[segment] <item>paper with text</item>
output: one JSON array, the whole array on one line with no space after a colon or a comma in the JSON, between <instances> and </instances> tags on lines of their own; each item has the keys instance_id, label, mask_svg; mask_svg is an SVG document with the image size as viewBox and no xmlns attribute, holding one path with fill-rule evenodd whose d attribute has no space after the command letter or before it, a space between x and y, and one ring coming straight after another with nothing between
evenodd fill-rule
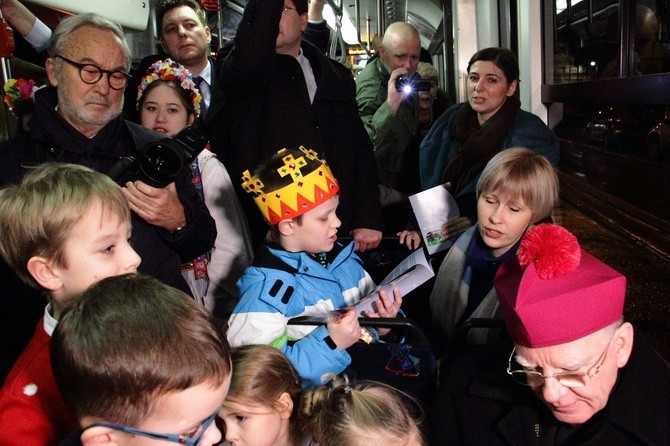
<instances>
[{"instance_id":1,"label":"paper with text","mask_svg":"<svg viewBox=\"0 0 670 446\"><path fill-rule=\"evenodd\" d=\"M421 234L429 255L448 249L453 245L454 239L445 239L442 233L442 227L444 223L453 218L460 216L458 206L453 196L450 194L445 185L439 185L434 187L410 196L409 199L419 226Z\"/></svg>"},{"instance_id":2,"label":"paper with text","mask_svg":"<svg viewBox=\"0 0 670 446\"><path fill-rule=\"evenodd\" d=\"M434 276L433 268L426 258L423 247L414 251L389 273L386 277L377 287L374 291L354 305L356 312L359 316L363 316L362 311L375 311L372 304L379 299L379 291L384 290L392 303L394 300L393 289L397 288L403 297L416 288Z\"/></svg>"}]
</instances>

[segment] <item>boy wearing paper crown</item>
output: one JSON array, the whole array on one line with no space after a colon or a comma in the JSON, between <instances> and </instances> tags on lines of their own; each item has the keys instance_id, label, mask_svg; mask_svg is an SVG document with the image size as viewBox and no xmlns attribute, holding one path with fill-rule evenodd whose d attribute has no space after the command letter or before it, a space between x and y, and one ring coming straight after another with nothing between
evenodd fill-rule
<instances>
[{"instance_id":1,"label":"boy wearing paper crown","mask_svg":"<svg viewBox=\"0 0 670 446\"><path fill-rule=\"evenodd\" d=\"M496 275L495 286L505 324L514 345L510 352L471 352L453 364L438 400L431 434L434 444L608 445L653 445L670 444L670 366L637 335L631 323L623 322L626 277L582 250L573 234L557 225L542 224L528 231L522 240L517 256L503 264ZM471 419L472 413L477 413L476 422Z\"/></svg>"},{"instance_id":2,"label":"boy wearing paper crown","mask_svg":"<svg viewBox=\"0 0 670 446\"><path fill-rule=\"evenodd\" d=\"M269 344L281 350L290 359L307 386L317 385L326 373L339 374L352 362L346 350L360 338L361 330L354 310L344 311L341 317L333 317L325 326L287 326L288 319L298 316L322 314L353 305L373 290L375 285L354 252L354 243L344 246L337 243L337 232L340 222L336 215L339 198L339 186L327 164L317 156L316 152L300 147L300 149L282 149L255 170L253 177L247 170L243 175L243 188L253 195L256 203L270 226L265 244L258 251L253 265L248 267L238 283L241 298L229 320L228 337L231 346L250 344ZM383 291L376 305L377 312L365 312L368 317L395 317L403 300L396 289L393 303Z\"/></svg>"}]
</instances>

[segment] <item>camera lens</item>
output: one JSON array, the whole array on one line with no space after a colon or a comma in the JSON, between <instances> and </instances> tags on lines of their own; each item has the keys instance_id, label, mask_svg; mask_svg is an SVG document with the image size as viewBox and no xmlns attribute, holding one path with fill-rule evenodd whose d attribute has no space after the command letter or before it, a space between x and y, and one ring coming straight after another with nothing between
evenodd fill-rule
<instances>
[{"instance_id":1,"label":"camera lens","mask_svg":"<svg viewBox=\"0 0 670 446\"><path fill-rule=\"evenodd\" d=\"M140 180L154 187L163 187L174 181L184 165L183 151L175 141L167 139L155 143L149 144L145 151L139 159L140 175Z\"/></svg>"}]
</instances>

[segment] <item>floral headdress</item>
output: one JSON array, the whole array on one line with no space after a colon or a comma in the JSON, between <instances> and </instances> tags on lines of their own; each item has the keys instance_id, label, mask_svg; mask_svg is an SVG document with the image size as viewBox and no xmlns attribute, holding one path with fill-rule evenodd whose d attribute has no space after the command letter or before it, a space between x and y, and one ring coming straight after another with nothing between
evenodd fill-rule
<instances>
[{"instance_id":1,"label":"floral headdress","mask_svg":"<svg viewBox=\"0 0 670 446\"><path fill-rule=\"evenodd\" d=\"M193 104L196 117L200 116L200 104L202 100L202 96L195 84L191 72L182 65L169 58L155 62L149 67L146 74L142 77L138 90L136 105L139 110L140 101L148 85L157 80L161 80L173 82L183 89L188 91Z\"/></svg>"},{"instance_id":2,"label":"floral headdress","mask_svg":"<svg viewBox=\"0 0 670 446\"><path fill-rule=\"evenodd\" d=\"M40 88L36 86L36 82L31 79L18 78L18 79L10 78L4 85L4 101L10 110L25 108L34 102L34 92Z\"/></svg>"}]
</instances>

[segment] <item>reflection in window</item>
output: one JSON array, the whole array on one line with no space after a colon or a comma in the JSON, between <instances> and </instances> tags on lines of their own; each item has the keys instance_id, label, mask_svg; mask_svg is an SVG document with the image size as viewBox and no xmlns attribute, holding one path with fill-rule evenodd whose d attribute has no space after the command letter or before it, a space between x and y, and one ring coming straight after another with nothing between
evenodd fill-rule
<instances>
[{"instance_id":1,"label":"reflection in window","mask_svg":"<svg viewBox=\"0 0 670 446\"><path fill-rule=\"evenodd\" d=\"M631 34L629 38L632 49L629 53L628 65L620 74L621 34L622 20L619 13L619 0L594 0L590 2L565 0L555 0L555 25L554 84L558 84L624 76L633 76L666 72L670 72L670 6L668 1L638 0L634 9L635 15L630 24Z\"/></svg>"},{"instance_id":2,"label":"reflection in window","mask_svg":"<svg viewBox=\"0 0 670 446\"><path fill-rule=\"evenodd\" d=\"M556 13L559 14L567 9L568 4L568 0L556 0ZM579 3L583 1L581 0L575 0L571 2L571 6L577 5Z\"/></svg>"}]
</instances>

